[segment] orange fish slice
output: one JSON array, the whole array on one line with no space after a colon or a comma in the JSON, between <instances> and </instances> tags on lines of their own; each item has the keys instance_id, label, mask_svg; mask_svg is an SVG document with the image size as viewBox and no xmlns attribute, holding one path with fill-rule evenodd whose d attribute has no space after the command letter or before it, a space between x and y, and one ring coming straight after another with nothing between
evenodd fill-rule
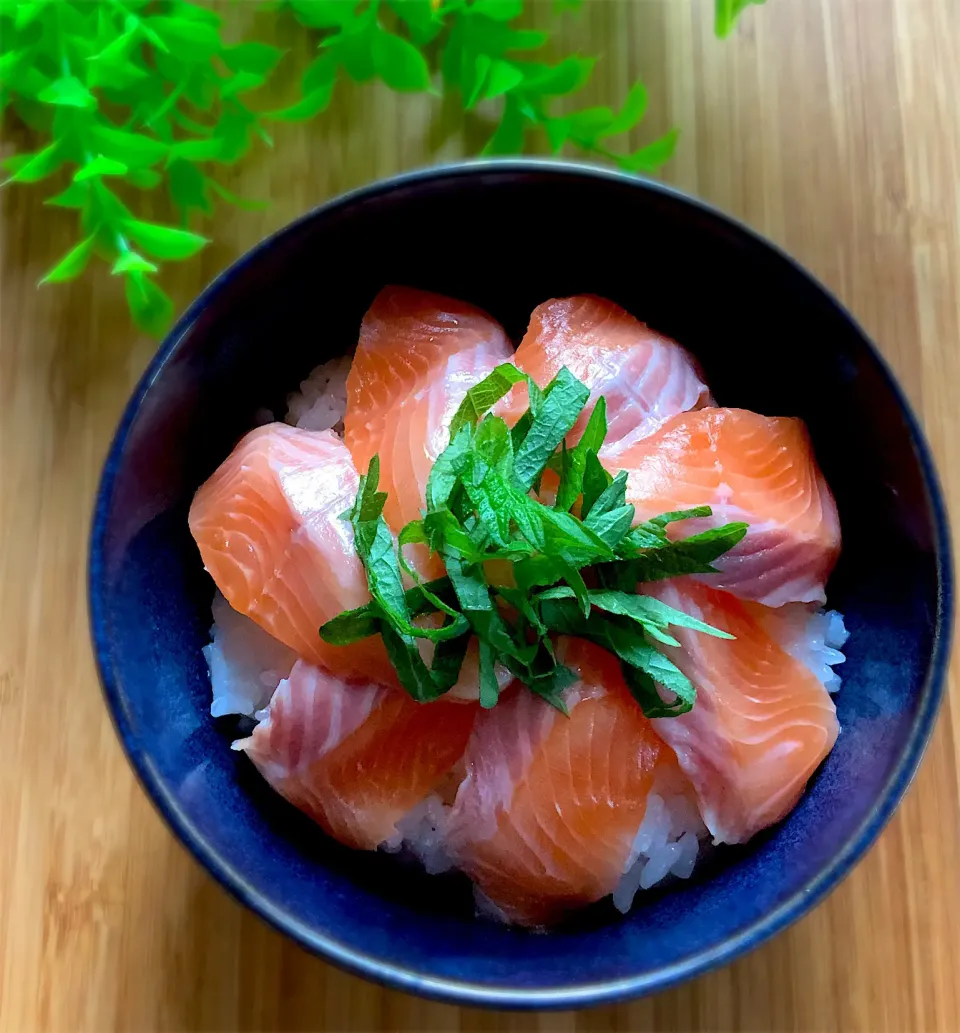
<instances>
[{"instance_id":1,"label":"orange fish slice","mask_svg":"<svg viewBox=\"0 0 960 1033\"><path fill-rule=\"evenodd\" d=\"M232 607L250 618L300 656L349 678L372 678L389 685L397 679L379 636L348 646L332 646L320 640L319 626L345 609L361 606L370 601L365 573L354 549L351 525L340 518L355 500L359 479L347 448L333 432L303 430L276 423L249 432L195 496L188 522L206 568Z\"/></svg>"},{"instance_id":2,"label":"orange fish slice","mask_svg":"<svg viewBox=\"0 0 960 1033\"><path fill-rule=\"evenodd\" d=\"M533 311L528 329L516 353L514 363L544 388L563 366L591 389L591 399L571 433L572 440L578 439L600 394L606 399L608 432L603 454L610 454L652 433L667 417L709 403L709 393L691 356L677 343L656 333L614 303L593 295L548 300ZM526 384L517 385L496 411L513 424L529 405Z\"/></svg>"},{"instance_id":3,"label":"orange fish slice","mask_svg":"<svg viewBox=\"0 0 960 1033\"><path fill-rule=\"evenodd\" d=\"M674 756L655 733L624 685L616 659L590 643L569 639L558 643L559 657L579 674L580 680L565 693L569 719L523 687L479 716L465 758L467 773L456 798L447 831L447 847L452 857L509 921L529 926L549 925L567 912L612 894L631 863L633 845L645 814L648 797L660 772L679 776Z\"/></svg>"},{"instance_id":4,"label":"orange fish slice","mask_svg":"<svg viewBox=\"0 0 960 1033\"><path fill-rule=\"evenodd\" d=\"M606 463L611 469L628 471L626 498L635 506L638 522L665 512L707 504L713 508L713 517L669 525L670 534L684 535L732 521L746 521L750 525L747 535L733 550L715 562L720 575L706 575L710 585L773 607L790 602L824 602L826 582L839 556L841 538L839 521L834 499L818 467L804 423L796 419L766 417L746 410L715 408L679 414L667 421L654 435L631 446Z\"/></svg>"},{"instance_id":5,"label":"orange fish slice","mask_svg":"<svg viewBox=\"0 0 960 1033\"><path fill-rule=\"evenodd\" d=\"M793 808L814 771L833 747L839 732L834 703L822 684L806 665L786 652L780 643L793 635L791 607L771 609L748 603L689 578L645 585L645 591L668 604L735 636L735 641L723 640L681 628L670 629L682 648L663 648L698 689L694 709L678 717L657 719L653 723L658 734L675 750L681 766L695 787L705 823L717 843L740 843L783 817ZM786 622L780 634L777 622Z\"/></svg>"},{"instance_id":6,"label":"orange fish slice","mask_svg":"<svg viewBox=\"0 0 960 1033\"><path fill-rule=\"evenodd\" d=\"M501 363L512 359L513 349L501 327L486 313L465 303L406 287L386 287L380 292L362 321L359 343L347 381L347 403L343 435L359 471L365 472L374 453L380 456L380 490L388 494L383 516L396 533L409 521L418 519L425 504L425 489L431 466L449 441L449 425L467 391ZM428 562L423 547L416 555L424 574L431 577L443 574L437 557Z\"/></svg>"},{"instance_id":7,"label":"orange fish slice","mask_svg":"<svg viewBox=\"0 0 960 1033\"><path fill-rule=\"evenodd\" d=\"M478 708L470 704L442 701L418 705L404 691L370 683L349 683L301 660L273 694L265 716L249 738L234 743L234 748L246 752L268 782L290 802L314 819L326 832L349 847L371 850L396 836L396 822L439 786L463 755Z\"/></svg>"}]
</instances>

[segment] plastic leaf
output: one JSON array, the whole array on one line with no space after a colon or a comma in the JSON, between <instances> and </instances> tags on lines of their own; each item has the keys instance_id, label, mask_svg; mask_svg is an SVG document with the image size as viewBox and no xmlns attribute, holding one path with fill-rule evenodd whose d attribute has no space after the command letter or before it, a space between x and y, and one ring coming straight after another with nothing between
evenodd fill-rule
<instances>
[{"instance_id":1,"label":"plastic leaf","mask_svg":"<svg viewBox=\"0 0 960 1033\"><path fill-rule=\"evenodd\" d=\"M257 123L251 114L238 106L233 110L228 111L222 116L214 138L208 141L212 148L219 148L215 159L221 162L231 163L240 159L249 150L249 128ZM182 155L194 160L210 160L206 157L198 157L199 149L193 154Z\"/></svg>"},{"instance_id":2,"label":"plastic leaf","mask_svg":"<svg viewBox=\"0 0 960 1033\"><path fill-rule=\"evenodd\" d=\"M443 20L438 16L434 0L387 0L388 5L406 26L414 43L419 46L423 46L435 39L443 29Z\"/></svg>"},{"instance_id":3,"label":"plastic leaf","mask_svg":"<svg viewBox=\"0 0 960 1033\"><path fill-rule=\"evenodd\" d=\"M153 169L145 168L131 169L128 173L126 177L127 182L136 187L142 189L153 189L161 183L163 178L161 174Z\"/></svg>"},{"instance_id":4,"label":"plastic leaf","mask_svg":"<svg viewBox=\"0 0 960 1033\"><path fill-rule=\"evenodd\" d=\"M525 76L525 87L540 94L549 95L561 95L577 91L587 82L597 59L572 56L553 66L545 66Z\"/></svg>"},{"instance_id":5,"label":"plastic leaf","mask_svg":"<svg viewBox=\"0 0 960 1033\"><path fill-rule=\"evenodd\" d=\"M166 156L169 148L163 142L145 134L116 129L99 123L93 127L91 133L98 146L100 153L133 168L147 167L154 164Z\"/></svg>"},{"instance_id":6,"label":"plastic leaf","mask_svg":"<svg viewBox=\"0 0 960 1033\"><path fill-rule=\"evenodd\" d=\"M145 22L135 16L129 16L126 20L125 25L125 29L129 31L134 28L138 28L146 40L152 44L160 54L170 54L170 49L165 41Z\"/></svg>"},{"instance_id":7,"label":"plastic leaf","mask_svg":"<svg viewBox=\"0 0 960 1033\"><path fill-rule=\"evenodd\" d=\"M263 74L246 71L240 71L223 84L221 92L225 99L263 86L267 77Z\"/></svg>"},{"instance_id":8,"label":"plastic leaf","mask_svg":"<svg viewBox=\"0 0 960 1033\"><path fill-rule=\"evenodd\" d=\"M483 99L491 99L502 95L512 90L524 81L524 74L514 65L504 60L494 60L491 65L483 92Z\"/></svg>"},{"instance_id":9,"label":"plastic leaf","mask_svg":"<svg viewBox=\"0 0 960 1033\"><path fill-rule=\"evenodd\" d=\"M619 113L605 126L600 138L610 137L627 132L636 126L643 118L646 112L648 103L648 93L643 83L638 81L631 89Z\"/></svg>"},{"instance_id":10,"label":"plastic leaf","mask_svg":"<svg viewBox=\"0 0 960 1033\"><path fill-rule=\"evenodd\" d=\"M328 50L322 52L318 57L314 59L304 72L301 78L301 90L304 95L311 93L320 87L328 85L336 81L339 69L339 62L335 53Z\"/></svg>"},{"instance_id":11,"label":"plastic leaf","mask_svg":"<svg viewBox=\"0 0 960 1033\"><path fill-rule=\"evenodd\" d=\"M616 163L623 169L633 172L655 172L673 156L680 131L674 129L652 143L647 145L628 155L622 156L615 156Z\"/></svg>"},{"instance_id":12,"label":"plastic leaf","mask_svg":"<svg viewBox=\"0 0 960 1033\"><path fill-rule=\"evenodd\" d=\"M186 73L184 89L184 94L191 103L202 111L212 111L218 95L218 80L209 76L205 61L203 66L194 65ZM175 110L173 114L179 114Z\"/></svg>"},{"instance_id":13,"label":"plastic leaf","mask_svg":"<svg viewBox=\"0 0 960 1033\"><path fill-rule=\"evenodd\" d=\"M400 91L422 91L431 89L430 72L426 61L418 48L403 38L385 31L378 31L373 36L371 54L375 71L390 88Z\"/></svg>"},{"instance_id":14,"label":"plastic leaf","mask_svg":"<svg viewBox=\"0 0 960 1033\"><path fill-rule=\"evenodd\" d=\"M206 238L189 231L133 219L124 219L122 225L123 231L148 253L156 258L177 260L189 258L203 248L208 241Z\"/></svg>"},{"instance_id":15,"label":"plastic leaf","mask_svg":"<svg viewBox=\"0 0 960 1033\"><path fill-rule=\"evenodd\" d=\"M74 181L79 183L92 178L102 176L124 176L128 171L128 165L107 157L101 154L88 162L74 174Z\"/></svg>"},{"instance_id":16,"label":"plastic leaf","mask_svg":"<svg viewBox=\"0 0 960 1033\"><path fill-rule=\"evenodd\" d=\"M67 208L82 208L87 201L89 188L87 184L72 182L64 191L44 201L45 205Z\"/></svg>"},{"instance_id":17,"label":"plastic leaf","mask_svg":"<svg viewBox=\"0 0 960 1033\"><path fill-rule=\"evenodd\" d=\"M115 275L135 272L154 273L158 271L156 266L135 252L128 250L120 255L115 262L111 270L111 274Z\"/></svg>"},{"instance_id":18,"label":"plastic leaf","mask_svg":"<svg viewBox=\"0 0 960 1033\"><path fill-rule=\"evenodd\" d=\"M541 49L548 41L549 37L547 33L539 30L523 29L519 30L511 30L506 39L504 51L527 51Z\"/></svg>"},{"instance_id":19,"label":"plastic leaf","mask_svg":"<svg viewBox=\"0 0 960 1033\"><path fill-rule=\"evenodd\" d=\"M96 98L79 79L74 76L70 75L55 80L37 95L37 99L47 104L72 107L90 110L96 108L97 104Z\"/></svg>"},{"instance_id":20,"label":"plastic leaf","mask_svg":"<svg viewBox=\"0 0 960 1033\"><path fill-rule=\"evenodd\" d=\"M174 144L170 147L170 156L194 161L201 161L214 160L221 157L223 149L222 139L214 138L181 141Z\"/></svg>"},{"instance_id":21,"label":"plastic leaf","mask_svg":"<svg viewBox=\"0 0 960 1033\"><path fill-rule=\"evenodd\" d=\"M298 121L312 118L326 109L330 104L334 89L335 83L331 81L328 85L319 87L312 92L306 95L298 102L286 108L280 109L266 113L265 117L278 121Z\"/></svg>"},{"instance_id":22,"label":"plastic leaf","mask_svg":"<svg viewBox=\"0 0 960 1033\"><path fill-rule=\"evenodd\" d=\"M17 159L16 166L8 182L34 183L50 175L58 169L63 161L60 142L55 141L35 154L17 155ZM8 158L3 164L5 168L11 168L14 163Z\"/></svg>"},{"instance_id":23,"label":"plastic leaf","mask_svg":"<svg viewBox=\"0 0 960 1033\"><path fill-rule=\"evenodd\" d=\"M461 89L463 93L465 110L471 110L481 97L485 83L493 61L487 54L478 54L473 56L472 60L465 54L461 77Z\"/></svg>"},{"instance_id":24,"label":"plastic leaf","mask_svg":"<svg viewBox=\"0 0 960 1033\"><path fill-rule=\"evenodd\" d=\"M340 28L347 24L354 19L354 3L349 0L289 0L290 6L298 20L305 26L320 29Z\"/></svg>"},{"instance_id":25,"label":"plastic leaf","mask_svg":"<svg viewBox=\"0 0 960 1033\"><path fill-rule=\"evenodd\" d=\"M213 209L206 190L206 178L191 162L179 159L171 163L168 170L170 193L175 203L185 212L194 207L209 214Z\"/></svg>"},{"instance_id":26,"label":"plastic leaf","mask_svg":"<svg viewBox=\"0 0 960 1033\"><path fill-rule=\"evenodd\" d=\"M22 2L17 4L14 20L15 29L19 31L25 28L43 12L44 4L37 2L30 3Z\"/></svg>"},{"instance_id":27,"label":"plastic leaf","mask_svg":"<svg viewBox=\"0 0 960 1033\"><path fill-rule=\"evenodd\" d=\"M91 232L101 223L114 224L123 219L131 217L129 211L123 203L109 188L101 178L94 178L86 184L81 182L80 186L88 186L91 203L83 211L84 226ZM112 242L108 242L112 248Z\"/></svg>"},{"instance_id":28,"label":"plastic leaf","mask_svg":"<svg viewBox=\"0 0 960 1033\"><path fill-rule=\"evenodd\" d=\"M370 27L364 28L324 41L324 46L329 45L330 51L343 66L349 76L357 82L364 83L373 79L377 73L373 52L373 43L372 38L378 28L374 22Z\"/></svg>"},{"instance_id":29,"label":"plastic leaf","mask_svg":"<svg viewBox=\"0 0 960 1033\"><path fill-rule=\"evenodd\" d=\"M3 85L19 94L14 100L15 110L31 128L40 128L33 119L18 106L17 101L33 105L38 109L43 109L43 117L49 117L49 109L39 101L39 94L51 85L52 80L37 69L33 63L25 63L3 76Z\"/></svg>"},{"instance_id":30,"label":"plastic leaf","mask_svg":"<svg viewBox=\"0 0 960 1033\"><path fill-rule=\"evenodd\" d=\"M144 25L154 31L169 49L170 53L182 60L189 62L199 62L208 60L220 51L222 45L217 28L213 25L205 22L181 17L153 16L144 21Z\"/></svg>"},{"instance_id":31,"label":"plastic leaf","mask_svg":"<svg viewBox=\"0 0 960 1033\"><path fill-rule=\"evenodd\" d=\"M92 253L95 241L95 236L91 235L71 250L40 280L39 284L63 282L73 279L83 272Z\"/></svg>"},{"instance_id":32,"label":"plastic leaf","mask_svg":"<svg viewBox=\"0 0 960 1033\"><path fill-rule=\"evenodd\" d=\"M491 138L483 148L482 154L488 156L516 154L522 152L524 143L526 121L517 104L508 94L499 125Z\"/></svg>"},{"instance_id":33,"label":"plastic leaf","mask_svg":"<svg viewBox=\"0 0 960 1033\"><path fill-rule=\"evenodd\" d=\"M10 50L0 55L0 80L6 82L10 75L20 62L25 60L28 56L28 52L25 48L20 50Z\"/></svg>"},{"instance_id":34,"label":"plastic leaf","mask_svg":"<svg viewBox=\"0 0 960 1033\"><path fill-rule=\"evenodd\" d=\"M269 206L268 202L241 198L225 188L214 179L207 177L206 182L209 187L224 201L246 211L256 211L265 209Z\"/></svg>"},{"instance_id":35,"label":"plastic leaf","mask_svg":"<svg viewBox=\"0 0 960 1033\"><path fill-rule=\"evenodd\" d=\"M440 59L440 68L443 81L446 87L452 90L460 86L462 74L464 48L463 43L463 28L462 23L456 22L443 48Z\"/></svg>"},{"instance_id":36,"label":"plastic leaf","mask_svg":"<svg viewBox=\"0 0 960 1033\"><path fill-rule=\"evenodd\" d=\"M766 0L715 0L715 33L720 39L725 38L730 34L739 15L751 4L762 4Z\"/></svg>"},{"instance_id":37,"label":"plastic leaf","mask_svg":"<svg viewBox=\"0 0 960 1033\"><path fill-rule=\"evenodd\" d=\"M544 124L544 128L552 151L555 155L560 151L571 134L571 123L570 119L564 118L550 118Z\"/></svg>"},{"instance_id":38,"label":"plastic leaf","mask_svg":"<svg viewBox=\"0 0 960 1033\"><path fill-rule=\"evenodd\" d=\"M173 313L173 302L154 281L141 271L131 271L125 275L125 293L133 319L138 328L152 336L160 336L169 324Z\"/></svg>"},{"instance_id":39,"label":"plastic leaf","mask_svg":"<svg viewBox=\"0 0 960 1033\"><path fill-rule=\"evenodd\" d=\"M511 21L519 17L523 12L523 0L474 0L471 11L476 14L481 14L498 21Z\"/></svg>"},{"instance_id":40,"label":"plastic leaf","mask_svg":"<svg viewBox=\"0 0 960 1033\"><path fill-rule=\"evenodd\" d=\"M116 66L124 63L127 57L139 38L139 32L136 25L129 30L114 38L104 49L93 55L88 59L91 63Z\"/></svg>"},{"instance_id":41,"label":"plastic leaf","mask_svg":"<svg viewBox=\"0 0 960 1033\"><path fill-rule=\"evenodd\" d=\"M148 72L130 61L123 61L113 64L99 63L91 64L87 77L89 87L104 87L114 90L122 91L127 90L137 82L148 78Z\"/></svg>"},{"instance_id":42,"label":"plastic leaf","mask_svg":"<svg viewBox=\"0 0 960 1033\"><path fill-rule=\"evenodd\" d=\"M232 47L225 48L221 55L228 68L235 73L247 72L265 76L271 72L283 56L285 51L277 47L261 42L245 42Z\"/></svg>"},{"instance_id":43,"label":"plastic leaf","mask_svg":"<svg viewBox=\"0 0 960 1033\"><path fill-rule=\"evenodd\" d=\"M223 21L222 16L213 10L187 0L176 0L171 6L176 14L183 19L206 24L215 27L221 26Z\"/></svg>"}]
</instances>

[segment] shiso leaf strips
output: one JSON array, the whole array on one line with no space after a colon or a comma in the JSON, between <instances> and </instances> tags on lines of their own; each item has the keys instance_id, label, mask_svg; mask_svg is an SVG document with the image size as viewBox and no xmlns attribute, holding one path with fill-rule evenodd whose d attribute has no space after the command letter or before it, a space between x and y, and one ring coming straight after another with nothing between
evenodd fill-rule
<instances>
[{"instance_id":1,"label":"shiso leaf strips","mask_svg":"<svg viewBox=\"0 0 960 1033\"><path fill-rule=\"evenodd\" d=\"M745 523L732 523L681 537L670 526L712 515L708 506L670 512L634 525L635 508L626 501L627 472L610 475L598 458L607 430L605 399L599 397L576 443L566 442L589 401L590 391L564 367L543 391L514 365L505 362L468 391L451 425L449 444L435 461L428 479L425 511L393 537L382 515L387 495L379 490L380 457L374 456L360 480L356 500L344 519L349 520L373 601L340 614L319 629L324 641L343 646L380 633L403 688L420 703L436 700L456 684L471 636L478 639L480 704L489 709L499 700L498 662L532 691L566 714L563 691L576 681L576 674L557 661L552 636L569 634L592 641L617 657L629 689L647 717L673 717L691 710L696 700L695 687L663 650L681 645L670 629L682 628L724 639L732 636L638 591L640 584L681 575L715 573L713 562L736 545L748 531ZM447 576L424 583L404 552L407 546L424 547L444 561ZM526 382L529 406L512 428L491 410L515 385ZM550 505L538 496L541 480L548 469L557 475L556 497ZM404 574L414 585L405 589Z\"/></svg>"}]
</instances>

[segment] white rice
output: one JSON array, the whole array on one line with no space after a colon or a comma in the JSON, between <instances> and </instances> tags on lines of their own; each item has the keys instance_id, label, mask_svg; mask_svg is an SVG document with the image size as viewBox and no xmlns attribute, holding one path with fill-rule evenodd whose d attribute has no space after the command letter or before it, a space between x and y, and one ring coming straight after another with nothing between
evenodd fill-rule
<instances>
[{"instance_id":1,"label":"white rice","mask_svg":"<svg viewBox=\"0 0 960 1033\"><path fill-rule=\"evenodd\" d=\"M446 829L451 807L446 805L438 794L433 793L412 809L396 823L396 833L381 845L381 849L391 853L406 853L415 857L423 866L428 874L439 874L450 870L455 866L446 849Z\"/></svg>"},{"instance_id":2,"label":"white rice","mask_svg":"<svg viewBox=\"0 0 960 1033\"><path fill-rule=\"evenodd\" d=\"M693 873L701 843L709 834L689 793L689 786L675 776L660 774L648 798L645 814L637 833L621 879L613 894L613 903L624 915L632 909L637 891L649 889L668 877L687 879Z\"/></svg>"},{"instance_id":3,"label":"white rice","mask_svg":"<svg viewBox=\"0 0 960 1033\"><path fill-rule=\"evenodd\" d=\"M249 618L232 609L221 594L217 591L212 607L214 621L211 631L212 641L203 650L209 669L212 689L211 716L216 717L233 714L252 716L266 705L280 681L287 677L297 657L294 652L268 634Z\"/></svg>"},{"instance_id":4,"label":"white rice","mask_svg":"<svg viewBox=\"0 0 960 1033\"><path fill-rule=\"evenodd\" d=\"M631 911L637 891L648 889L667 878L689 879L694 869L702 841L708 838L708 832L701 819L687 783L671 772L659 776L649 797L645 814L637 833L620 882L612 896L613 903L623 914ZM397 822L395 834L380 845L385 852L415 858L429 874L439 874L454 869L455 865L446 848L446 831L451 808L434 792ZM475 885L473 891L478 916L509 924L509 917Z\"/></svg>"},{"instance_id":5,"label":"white rice","mask_svg":"<svg viewBox=\"0 0 960 1033\"><path fill-rule=\"evenodd\" d=\"M330 360L316 367L300 385L300 390L287 397L288 410L285 419L287 424L309 430L332 430L341 435L343 431L343 422L346 406L346 382L353 356L347 355Z\"/></svg>"},{"instance_id":6,"label":"white rice","mask_svg":"<svg viewBox=\"0 0 960 1033\"><path fill-rule=\"evenodd\" d=\"M771 624L771 630L775 630L780 644L788 653L807 666L830 693L836 693L841 686L841 677L832 669L846 660L842 650L850 635L845 627L843 615L837 611L812 610L810 606L803 604L788 604L776 611L786 619Z\"/></svg>"}]
</instances>

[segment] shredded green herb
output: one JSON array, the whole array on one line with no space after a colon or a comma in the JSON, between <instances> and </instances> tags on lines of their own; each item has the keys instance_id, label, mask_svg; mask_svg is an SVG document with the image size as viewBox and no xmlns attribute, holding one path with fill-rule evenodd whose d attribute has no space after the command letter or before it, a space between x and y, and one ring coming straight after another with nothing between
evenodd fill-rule
<instances>
[{"instance_id":1,"label":"shredded green herb","mask_svg":"<svg viewBox=\"0 0 960 1033\"><path fill-rule=\"evenodd\" d=\"M637 591L637 584L681 575L716 573L712 563L742 540L748 525L733 523L673 541L666 535L669 523L712 514L707 506L664 514L634 526L635 508L626 501L626 471L610 476L597 457L607 432L605 402L598 401L577 444L568 448L564 441L588 402L589 390L564 367L543 392L512 364L503 364L469 391L452 422L450 443L434 464L426 487L426 510L394 539L382 516L386 495L378 490L379 458L375 456L360 483L356 500L348 515L373 600L366 606L342 613L319 629L324 641L343 645L380 633L403 686L418 702L436 699L455 685L471 634L479 639L480 705L489 708L497 703L496 660L534 692L565 713L562 693L577 677L556 658L551 637L561 634L586 638L617 656L630 690L648 717L672 717L689 711L695 703L695 687L661 649L680 645L669 628L685 628L724 639L732 636ZM447 576L424 584L402 554L406 544L423 544L444 561ZM516 384L526 379L531 404L513 429L488 410ZM553 506L531 492L549 467L560 475ZM423 638L436 644L432 662L424 661L419 643ZM440 615L440 626L420 627L415 620L429 614ZM402 572L414 579L415 587L403 590ZM673 695L669 702L662 699L658 685Z\"/></svg>"}]
</instances>

